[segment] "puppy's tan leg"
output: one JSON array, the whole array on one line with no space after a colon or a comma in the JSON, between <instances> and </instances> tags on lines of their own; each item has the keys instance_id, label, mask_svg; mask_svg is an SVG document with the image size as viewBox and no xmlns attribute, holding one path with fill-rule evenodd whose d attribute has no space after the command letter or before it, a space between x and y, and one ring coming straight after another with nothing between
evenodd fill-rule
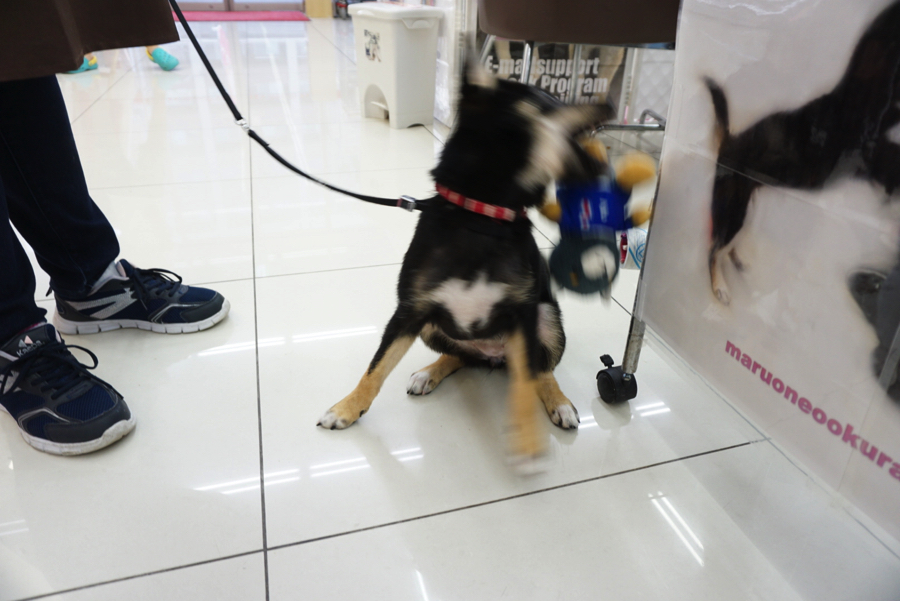
<instances>
[{"instance_id":1,"label":"puppy's tan leg","mask_svg":"<svg viewBox=\"0 0 900 601\"><path fill-rule=\"evenodd\" d=\"M539 407L538 384L529 367L527 345L524 335L519 331L510 336L507 345L507 360L510 376L509 406L510 430L510 449L514 460L527 460L537 458L545 454L547 447L546 436L540 416Z\"/></svg>"},{"instance_id":2,"label":"puppy's tan leg","mask_svg":"<svg viewBox=\"0 0 900 601\"><path fill-rule=\"evenodd\" d=\"M537 382L538 394L552 422L557 426L564 429L577 429L580 422L577 410L571 402L562 392L552 372L546 372L538 375Z\"/></svg>"},{"instance_id":3,"label":"puppy's tan leg","mask_svg":"<svg viewBox=\"0 0 900 601\"><path fill-rule=\"evenodd\" d=\"M376 359L353 391L342 400L328 410L318 423L322 427L332 429L342 429L349 426L366 413L385 380L414 342L416 336L401 336L393 340L381 356L376 355Z\"/></svg>"},{"instance_id":4,"label":"puppy's tan leg","mask_svg":"<svg viewBox=\"0 0 900 601\"><path fill-rule=\"evenodd\" d=\"M435 389L440 383L445 378L464 366L464 362L460 359L454 356L443 354L434 363L412 374L409 381L407 392L412 395L424 395L429 393Z\"/></svg>"}]
</instances>

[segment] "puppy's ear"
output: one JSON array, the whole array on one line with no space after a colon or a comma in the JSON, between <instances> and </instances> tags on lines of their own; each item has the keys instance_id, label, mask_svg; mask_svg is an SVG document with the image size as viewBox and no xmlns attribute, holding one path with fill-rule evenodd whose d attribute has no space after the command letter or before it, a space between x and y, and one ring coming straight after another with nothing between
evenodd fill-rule
<instances>
[{"instance_id":1,"label":"puppy's ear","mask_svg":"<svg viewBox=\"0 0 900 601\"><path fill-rule=\"evenodd\" d=\"M463 91L467 88L480 88L490 90L497 88L497 78L492 74L474 57L473 53L468 53L463 72Z\"/></svg>"}]
</instances>

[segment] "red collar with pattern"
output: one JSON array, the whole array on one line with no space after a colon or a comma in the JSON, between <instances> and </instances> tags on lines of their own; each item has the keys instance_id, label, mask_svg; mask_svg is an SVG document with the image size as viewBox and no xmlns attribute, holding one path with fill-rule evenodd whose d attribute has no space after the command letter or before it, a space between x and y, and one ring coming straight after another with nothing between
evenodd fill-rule
<instances>
[{"instance_id":1,"label":"red collar with pattern","mask_svg":"<svg viewBox=\"0 0 900 601\"><path fill-rule=\"evenodd\" d=\"M451 190L444 186L437 184L436 189L441 196L450 202L467 210L496 219L506 220L512 222L519 218L527 216L524 209L518 212L508 208L488 204L464 196Z\"/></svg>"}]
</instances>

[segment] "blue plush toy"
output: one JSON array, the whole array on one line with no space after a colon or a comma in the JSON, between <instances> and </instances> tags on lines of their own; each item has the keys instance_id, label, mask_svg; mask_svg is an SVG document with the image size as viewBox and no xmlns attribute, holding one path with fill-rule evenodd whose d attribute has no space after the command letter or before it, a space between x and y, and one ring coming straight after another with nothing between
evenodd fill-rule
<instances>
[{"instance_id":1,"label":"blue plush toy","mask_svg":"<svg viewBox=\"0 0 900 601\"><path fill-rule=\"evenodd\" d=\"M634 185L655 176L655 164L648 155L636 154L624 157L617 166L616 173L602 176L590 183L557 182L557 204L545 205L541 213L559 223L561 238L549 261L552 275L561 287L583 294L601 293L605 297L610 296L610 286L618 274L620 259L618 232L623 232L643 223L649 219L649 209L631 211L628 205ZM583 145L589 153L602 162L607 162L605 148L595 140L590 140Z\"/></svg>"}]
</instances>

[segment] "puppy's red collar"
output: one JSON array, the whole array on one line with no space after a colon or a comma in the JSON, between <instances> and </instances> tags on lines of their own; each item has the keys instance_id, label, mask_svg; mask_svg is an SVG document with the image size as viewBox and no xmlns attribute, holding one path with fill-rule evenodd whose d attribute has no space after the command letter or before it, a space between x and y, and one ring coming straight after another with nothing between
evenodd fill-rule
<instances>
[{"instance_id":1,"label":"puppy's red collar","mask_svg":"<svg viewBox=\"0 0 900 601\"><path fill-rule=\"evenodd\" d=\"M512 222L521 217L525 217L527 213L523 210L518 212L508 208L488 204L463 196L437 183L436 190L441 196L450 202L467 210L493 218L500 219Z\"/></svg>"}]
</instances>

